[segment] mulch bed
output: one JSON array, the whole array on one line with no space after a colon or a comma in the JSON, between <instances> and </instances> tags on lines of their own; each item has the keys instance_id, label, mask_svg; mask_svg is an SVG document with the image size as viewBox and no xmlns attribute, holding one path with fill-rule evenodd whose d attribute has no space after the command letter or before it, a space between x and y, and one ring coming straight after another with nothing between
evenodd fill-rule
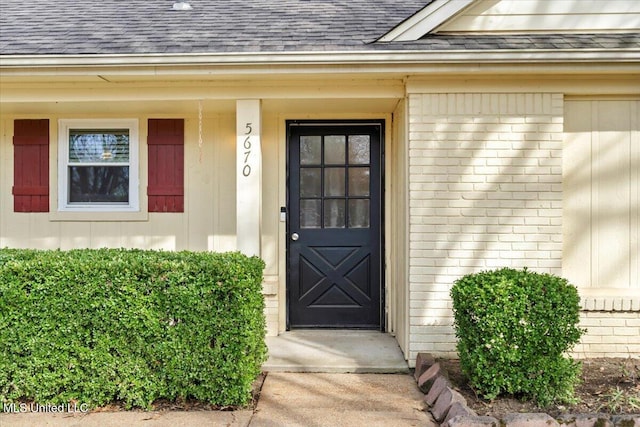
<instances>
[{"instance_id":1,"label":"mulch bed","mask_svg":"<svg viewBox=\"0 0 640 427\"><path fill-rule=\"evenodd\" d=\"M453 385L466 399L469 407L479 414L500 418L508 413L535 412L545 412L554 417L562 414L577 413L640 414L640 359L634 358L594 358L582 360L583 367L581 377L582 381L576 390L576 396L580 401L574 405L552 405L548 407L541 408L529 401L520 400L512 396L501 396L491 401L480 398L470 386L461 371L458 360L439 360L446 370Z\"/></svg>"}]
</instances>

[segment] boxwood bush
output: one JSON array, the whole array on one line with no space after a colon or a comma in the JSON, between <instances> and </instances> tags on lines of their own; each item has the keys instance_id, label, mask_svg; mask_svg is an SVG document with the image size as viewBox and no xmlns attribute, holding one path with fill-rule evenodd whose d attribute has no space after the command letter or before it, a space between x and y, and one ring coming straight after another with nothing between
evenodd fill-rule
<instances>
[{"instance_id":1,"label":"boxwood bush","mask_svg":"<svg viewBox=\"0 0 640 427\"><path fill-rule=\"evenodd\" d=\"M457 339L457 348L462 370L478 393L489 400L503 393L533 399L543 406L553 402L571 402L574 398L574 389L579 380L580 364L565 355L578 341L585 330L579 329L579 296L576 288L560 277L523 270L505 268L467 275L456 281L451 291L454 313L454 323Z\"/></svg>"},{"instance_id":2,"label":"boxwood bush","mask_svg":"<svg viewBox=\"0 0 640 427\"><path fill-rule=\"evenodd\" d=\"M73 402L96 407L117 401L126 406L148 408L157 399L196 399L220 406L242 406L250 401L252 384L266 358L264 304L261 288L264 264L260 259L235 253L162 252L135 250L97 250L45 251L2 249L0 253L0 399L3 403L25 401L56 405Z\"/></svg>"}]
</instances>

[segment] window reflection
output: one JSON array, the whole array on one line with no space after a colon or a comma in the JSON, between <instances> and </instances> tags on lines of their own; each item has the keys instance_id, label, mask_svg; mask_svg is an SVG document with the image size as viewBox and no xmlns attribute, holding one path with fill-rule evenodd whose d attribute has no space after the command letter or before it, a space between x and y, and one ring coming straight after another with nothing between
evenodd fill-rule
<instances>
[{"instance_id":1,"label":"window reflection","mask_svg":"<svg viewBox=\"0 0 640 427\"><path fill-rule=\"evenodd\" d=\"M370 196L370 167L363 167L353 168L353 167L349 169L349 196Z\"/></svg>"},{"instance_id":2,"label":"window reflection","mask_svg":"<svg viewBox=\"0 0 640 427\"><path fill-rule=\"evenodd\" d=\"M305 228L370 228L371 165L371 144L370 135L355 135L308 135L300 137L300 193L300 227Z\"/></svg>"},{"instance_id":3,"label":"window reflection","mask_svg":"<svg viewBox=\"0 0 640 427\"><path fill-rule=\"evenodd\" d=\"M316 199L306 200L300 200L300 226L303 228L321 228L321 211L322 207L321 204L321 200Z\"/></svg>"},{"instance_id":4,"label":"window reflection","mask_svg":"<svg viewBox=\"0 0 640 427\"><path fill-rule=\"evenodd\" d=\"M300 168L300 193L301 197L320 197L322 192L321 168Z\"/></svg>"},{"instance_id":5,"label":"window reflection","mask_svg":"<svg viewBox=\"0 0 640 427\"><path fill-rule=\"evenodd\" d=\"M345 168L325 168L324 191L324 195L332 197L337 196L346 196L345 185Z\"/></svg>"},{"instance_id":6,"label":"window reflection","mask_svg":"<svg viewBox=\"0 0 640 427\"><path fill-rule=\"evenodd\" d=\"M325 136L324 145L324 152L325 156L324 160L325 164L345 164L346 137L343 135L339 135L335 136Z\"/></svg>"},{"instance_id":7,"label":"window reflection","mask_svg":"<svg viewBox=\"0 0 640 427\"><path fill-rule=\"evenodd\" d=\"M326 228L345 228L345 203L344 199L325 199L324 226Z\"/></svg>"},{"instance_id":8,"label":"window reflection","mask_svg":"<svg viewBox=\"0 0 640 427\"><path fill-rule=\"evenodd\" d=\"M300 136L300 163L304 165L311 165L309 164L317 165L321 163L322 142L320 136Z\"/></svg>"},{"instance_id":9,"label":"window reflection","mask_svg":"<svg viewBox=\"0 0 640 427\"><path fill-rule=\"evenodd\" d=\"M349 164L370 164L370 135L349 135Z\"/></svg>"}]
</instances>

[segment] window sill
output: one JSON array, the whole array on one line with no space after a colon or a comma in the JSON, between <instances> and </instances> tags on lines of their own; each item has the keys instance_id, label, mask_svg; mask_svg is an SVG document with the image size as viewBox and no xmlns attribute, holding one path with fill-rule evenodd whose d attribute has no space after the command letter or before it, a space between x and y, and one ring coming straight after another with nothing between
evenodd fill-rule
<instances>
[{"instance_id":1,"label":"window sill","mask_svg":"<svg viewBox=\"0 0 640 427\"><path fill-rule=\"evenodd\" d=\"M133 211L129 212L123 211L98 211L94 212L86 211L81 212L65 211L57 211L49 213L49 220L56 222L82 222L86 221L95 222L139 222L148 221L149 216L147 211Z\"/></svg>"}]
</instances>

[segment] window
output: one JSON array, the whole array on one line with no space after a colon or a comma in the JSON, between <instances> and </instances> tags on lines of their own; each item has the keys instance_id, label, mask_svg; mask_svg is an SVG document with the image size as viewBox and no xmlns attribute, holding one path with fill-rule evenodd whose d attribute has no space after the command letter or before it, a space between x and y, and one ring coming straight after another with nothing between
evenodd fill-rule
<instances>
[{"instance_id":1,"label":"window","mask_svg":"<svg viewBox=\"0 0 640 427\"><path fill-rule=\"evenodd\" d=\"M130 212L139 210L138 188L138 121L132 119L118 120L84 120L60 120L59 135L59 170L58 211L99 211L112 212L123 211Z\"/></svg>"}]
</instances>

